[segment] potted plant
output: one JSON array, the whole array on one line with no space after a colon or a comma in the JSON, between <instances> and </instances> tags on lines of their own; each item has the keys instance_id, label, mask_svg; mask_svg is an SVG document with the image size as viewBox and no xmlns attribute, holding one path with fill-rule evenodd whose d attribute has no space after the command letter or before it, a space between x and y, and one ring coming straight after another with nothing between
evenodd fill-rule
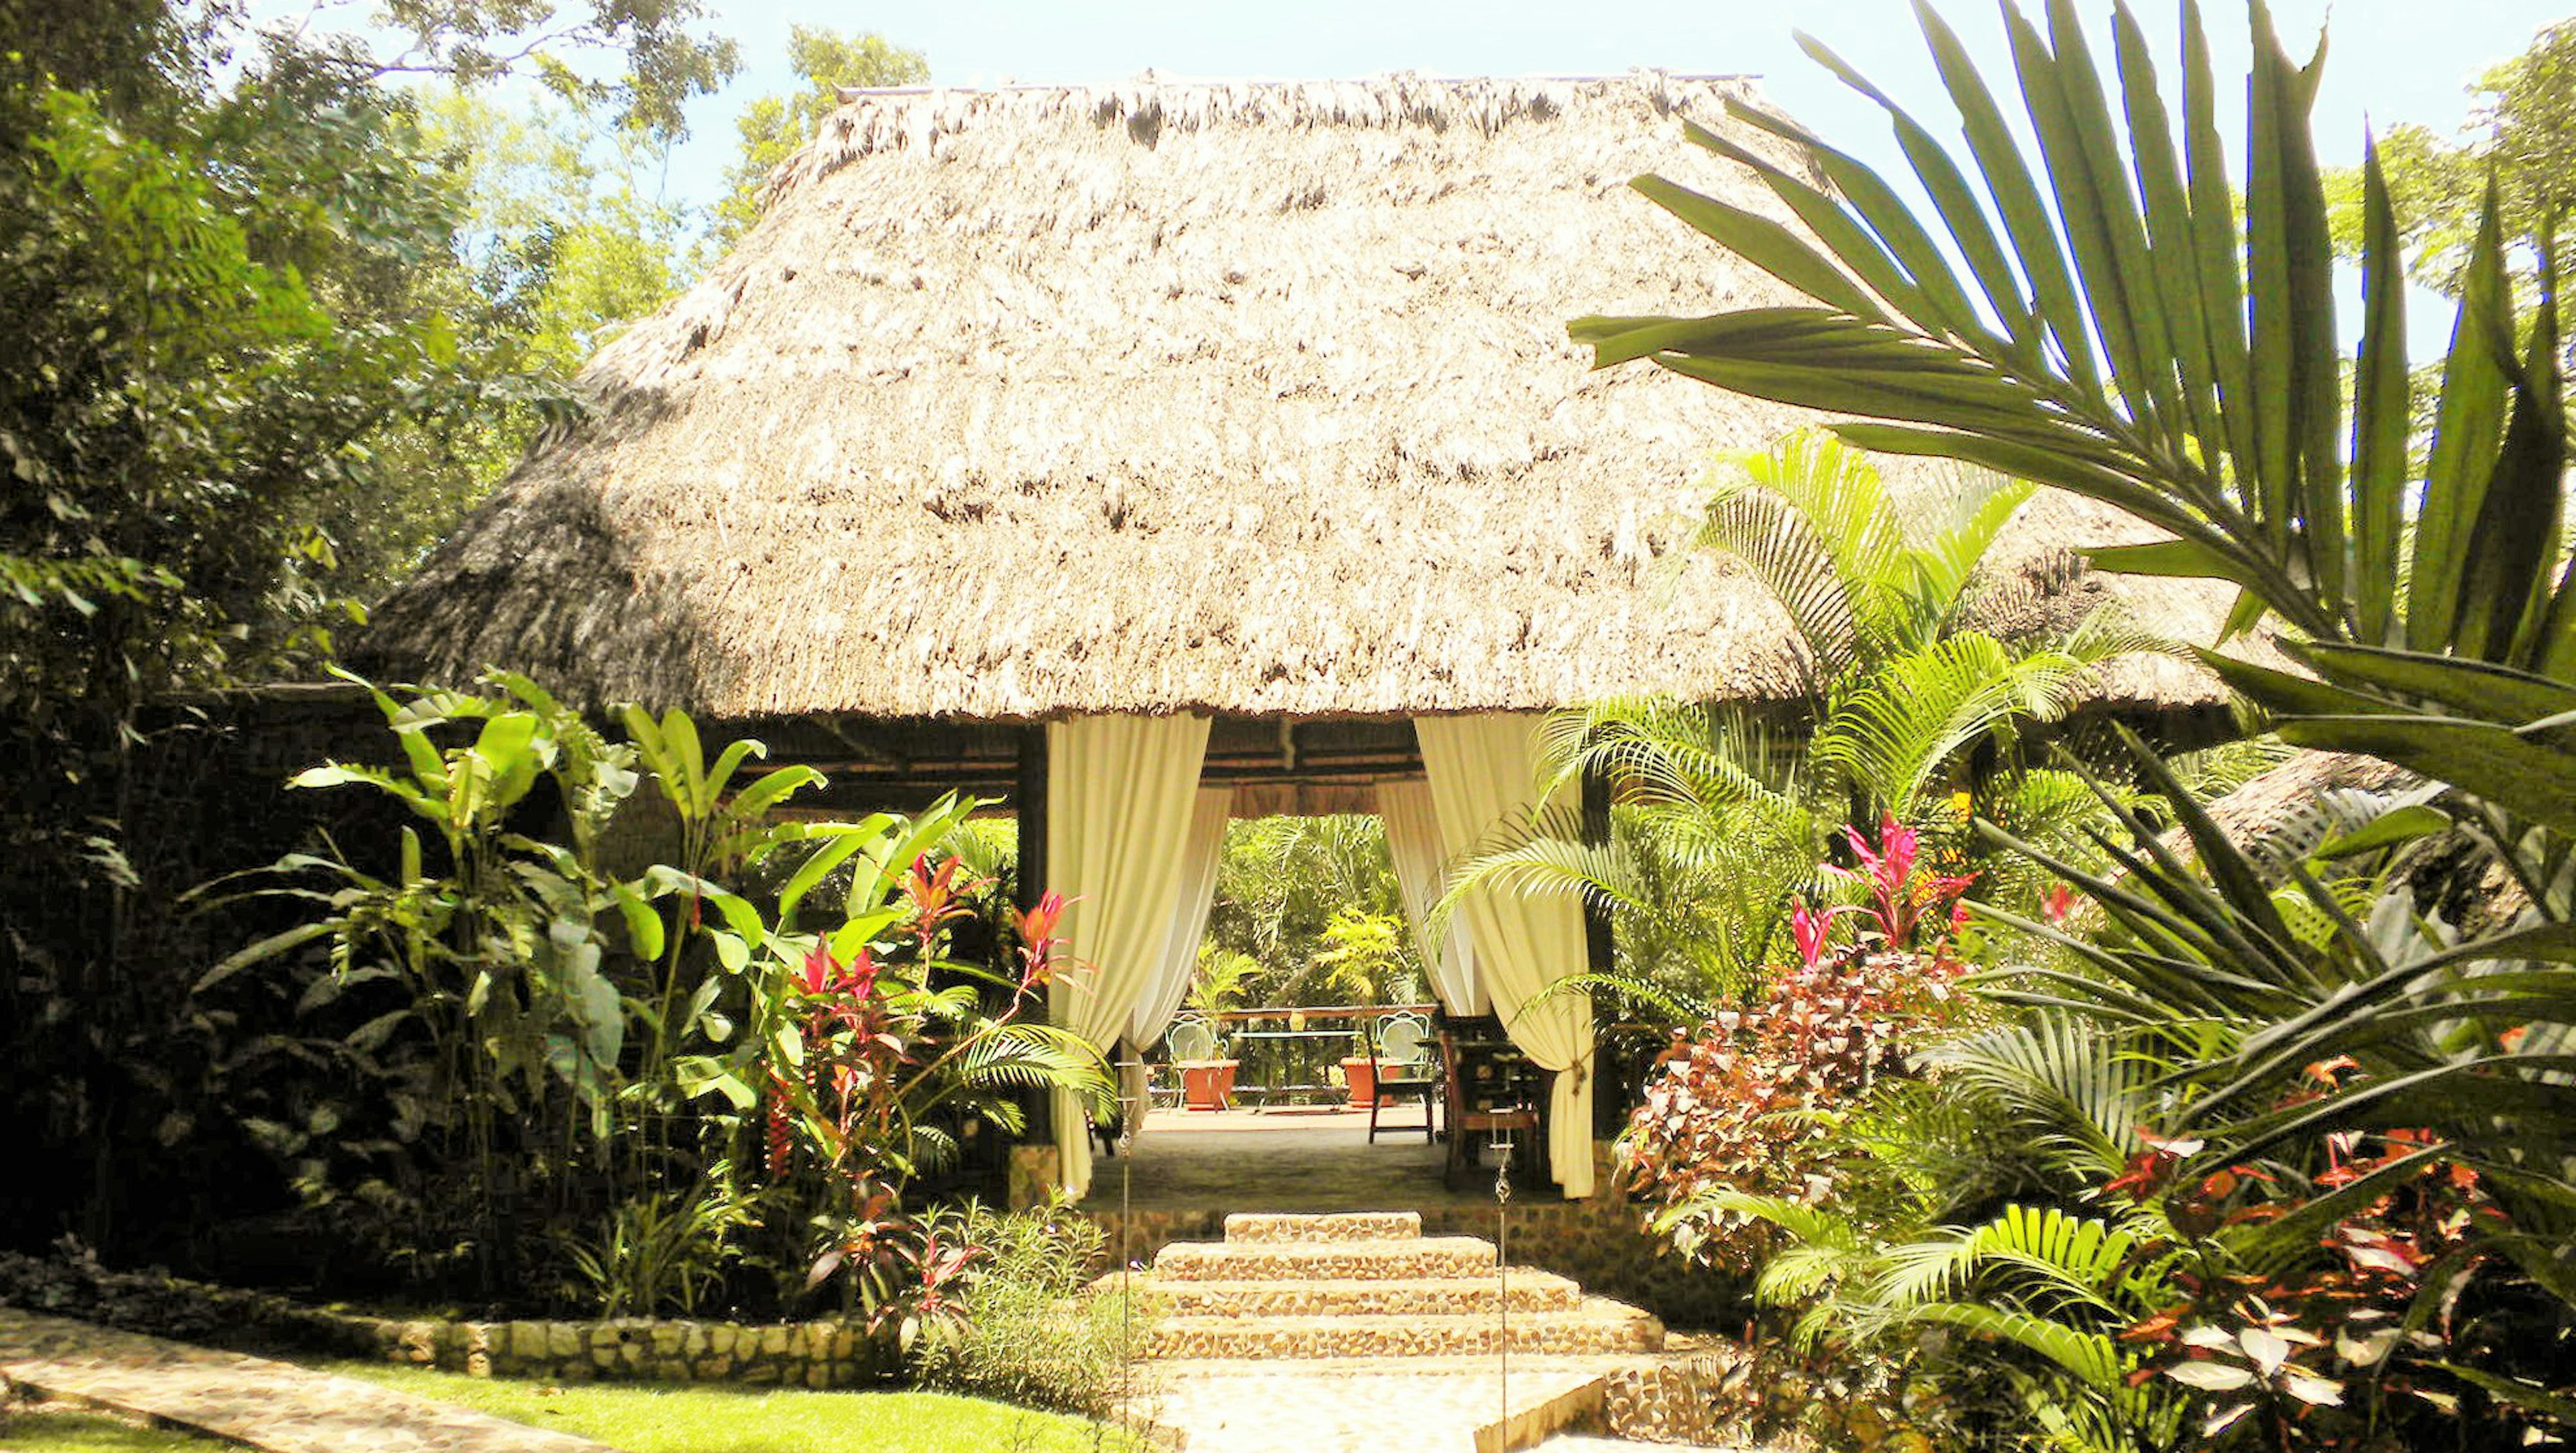
<instances>
[{"instance_id":1,"label":"potted plant","mask_svg":"<svg viewBox=\"0 0 2576 1453\"><path fill-rule=\"evenodd\" d=\"M1239 1003L1249 982L1263 973L1261 965L1251 957L1206 942L1200 948L1198 966L1185 1000L1190 1014L1166 1038L1181 1082L1184 1108L1211 1111L1229 1108L1240 1061L1226 1057L1211 1025L1217 1015Z\"/></svg>"},{"instance_id":2,"label":"potted plant","mask_svg":"<svg viewBox=\"0 0 2576 1453\"><path fill-rule=\"evenodd\" d=\"M1376 1099L1376 1061L1368 1052L1368 1031L1364 1025L1355 1035L1357 1054L1346 1056L1339 1061L1342 1074L1348 1093L1348 1103L1355 1108L1368 1107Z\"/></svg>"}]
</instances>

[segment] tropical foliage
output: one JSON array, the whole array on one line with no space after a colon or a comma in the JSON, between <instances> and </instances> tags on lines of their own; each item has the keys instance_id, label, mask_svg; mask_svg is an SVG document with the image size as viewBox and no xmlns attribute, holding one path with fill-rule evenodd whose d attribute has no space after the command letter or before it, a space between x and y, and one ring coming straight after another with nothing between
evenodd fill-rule
<instances>
[{"instance_id":1,"label":"tropical foliage","mask_svg":"<svg viewBox=\"0 0 2576 1453\"><path fill-rule=\"evenodd\" d=\"M1382 822L1373 817L1345 814L1309 817L1283 816L1236 821L1228 826L1194 1002L1252 992L1265 1004L1300 1006L1358 1002L1423 1002L1429 991L1405 917Z\"/></svg>"},{"instance_id":2,"label":"tropical foliage","mask_svg":"<svg viewBox=\"0 0 2576 1453\"><path fill-rule=\"evenodd\" d=\"M1523 891L1575 891L1612 912L1622 951L1616 975L1593 983L1674 1021L1699 1019L1744 995L1791 947L1789 902L1833 888L1816 866L1842 845L1841 824L1892 818L1957 863L1971 851L1966 818L1972 807L2039 840L2076 846L2075 827L2095 809L2079 778L2032 762L2026 749L2063 716L2099 663L2149 644L2100 609L2058 632L2008 640L1984 626L2018 591L2048 588L2071 564L2035 580L1985 568L1996 538L2030 497L2031 487L1982 472L1949 472L1917 498L1900 499L1863 454L1821 434L1803 434L1733 463L1733 474L1715 491L1689 544L1741 565L1777 600L1793 625L1799 673L1782 708L1710 707L1663 700L1608 700L1550 718L1544 766L1561 801L1589 777L1608 783L1613 801L1606 836L1589 842L1575 813L1558 810L1517 825L1463 869L1462 882L1501 882ZM1992 863L1988 891L2008 901L2036 902L2039 874Z\"/></svg>"},{"instance_id":3,"label":"tropical foliage","mask_svg":"<svg viewBox=\"0 0 2576 1453\"><path fill-rule=\"evenodd\" d=\"M1017 1092L1058 1087L1108 1094L1097 1055L1028 1015L1052 969L1052 905L1029 915L1010 965L960 962L945 949L977 886L934 852L974 806L951 798L914 820L879 814L852 824L774 818L775 809L819 779L809 767L744 775L762 748L746 739L708 756L686 714L626 710L621 734L603 734L522 677L498 675L491 694L374 692L405 765L330 764L299 775L301 789L360 787L387 797L407 814L381 869L340 854L290 856L272 871L284 884L245 890L314 905L315 915L232 956L197 985L201 996L252 970L296 976L303 1013L356 1027L279 1047L328 1056L365 1092L262 1133L318 1205L407 1217L389 1236L436 1278L440 1254L468 1259L485 1296L556 1272L610 1313L692 1308L727 1289L733 1265L756 1252L803 1259L771 1299L799 1294L848 1266L853 1297L909 1326L955 1267L902 1216L902 1191L915 1174L954 1158L961 1133L1022 1128ZM811 900L834 888L828 927L802 928ZM309 943L328 950L310 969L288 956ZM551 830L527 820L540 801L561 821Z\"/></svg>"},{"instance_id":4,"label":"tropical foliage","mask_svg":"<svg viewBox=\"0 0 2576 1453\"><path fill-rule=\"evenodd\" d=\"M733 60L695 3L397 5L370 38L330 33L330 13L255 15L253 7L108 0L106 4L11 6L0 73L0 469L10 478L0 532L0 937L13 963L0 997L12 1159L61 1166L0 1193L39 1240L77 1204L80 1229L105 1245L197 1222L174 1188L227 1198L245 1183L180 1170L198 1154L219 1165L241 1148L185 1136L223 1064L184 989L224 949L212 917L184 919L171 906L185 888L282 848L284 811L205 802L206 785L272 776L215 692L312 672L374 594L400 574L539 430L568 417L569 355L632 299L574 278L649 285L664 232L651 205L588 207L586 164L556 173L547 206L494 216L488 130L448 127L441 97L407 89L426 75L458 88L532 72L626 137L674 137L682 103L720 82Z\"/></svg>"},{"instance_id":5,"label":"tropical foliage","mask_svg":"<svg viewBox=\"0 0 2576 1453\"><path fill-rule=\"evenodd\" d=\"M1889 817L1880 822L1881 852L1856 830L1848 833L1868 902L1859 909L1792 909L1799 960L1772 973L1750 1008L1720 1010L1693 1033L1679 1030L1654 1070L1618 1148L1623 1182L1655 1208L1653 1227L1686 1256L1739 1270L1751 1266L1769 1243L1748 1233L1737 1197L1759 1194L1806 1206L1837 1201L1839 1128L1850 1111L1889 1081L1911 1074L1913 1058L1963 1007L1954 987L1963 967L1949 940L1956 899L1969 880L1932 873L1918 863L1918 836Z\"/></svg>"},{"instance_id":6,"label":"tropical foliage","mask_svg":"<svg viewBox=\"0 0 2576 1453\"><path fill-rule=\"evenodd\" d=\"M2150 1073L2112 1097L2154 1173L2112 1179L2160 1196L2145 1245L2201 1249L2217 1237L2236 1264L2174 1277L2174 1304L2130 1329L2167 1359L2119 1380L2195 1391L2206 1419L2177 1436L2154 1408L2098 1401L2094 1426L2050 1431L2089 1443L2163 1447L2175 1436L2291 1446L2415 1446L2387 1395L2423 1390L2448 1419L2441 1437L2514 1443L2569 1412L2563 1362L2527 1364L2510 1348L2564 1353L2576 1299L2559 1254L2576 1224L2576 1129L2564 1045L2576 1004L2567 843L2576 826L2576 584L2563 517L2567 434L2548 217L2512 240L2491 186L2458 264L2459 313L2436 384L2408 371L2401 236L2378 155L2360 173L2362 332L2347 403L2330 256L2330 211L2306 124L2322 61L2294 62L2256 2L2247 163L2239 188L2217 137L2218 88L2197 7L2185 6L2179 125L2128 7L2113 16L2116 77L2102 75L2072 4L2051 0L2042 23L2005 8L2032 144L2022 144L1943 20L1918 7L1947 92L1967 125L1965 161L1821 45L1809 51L1886 110L1931 208L1921 216L1870 170L1784 120L1743 107L1740 117L1811 159L1832 193L1702 128L1693 139L1754 169L1809 235L1651 177L1639 189L1817 301L1702 319L1587 318L1573 326L1606 366L1639 358L1729 389L1886 421L1837 428L1854 445L1977 463L2105 501L2169 531L2170 541L2096 554L2106 568L2216 580L2238 588L2237 630L2273 616L2301 674L2201 652L2293 744L2377 755L2434 784L2417 801L2328 849L2369 850L2442 829L2483 845L2467 872L2503 880L2501 922L2465 940L2397 883L2336 884L2301 860L2267 878L2139 747L2134 770L2177 804L2192 860L2132 815L2096 837L2108 872L1982 829L2081 886L2099 919L2057 928L2011 910L1990 914L2064 956L2005 989L2055 1028L2067 1083L2121 1084L2134 1060ZM2359 1345L2322 1370L2303 1312L2372 1267L2409 1278L2381 1310L2434 1343L2445 1381L2421 1382ZM2436 1239L2394 1230L2435 1173L2452 1194ZM2536 306L2518 317L2506 260L2528 255ZM2141 1309L2133 1297L2102 1302L2096 1334ZM2034 1344L2003 1326L1961 1326L2029 1352ZM2368 1393L2342 1419L2346 1374ZM2198 1223L2204 1200L2234 1229Z\"/></svg>"}]
</instances>

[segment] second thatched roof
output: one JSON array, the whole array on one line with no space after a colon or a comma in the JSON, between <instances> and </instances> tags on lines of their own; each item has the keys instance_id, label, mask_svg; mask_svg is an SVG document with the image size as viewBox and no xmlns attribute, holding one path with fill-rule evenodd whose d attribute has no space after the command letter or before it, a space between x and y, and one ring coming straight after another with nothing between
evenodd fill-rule
<instances>
[{"instance_id":1,"label":"second thatched roof","mask_svg":"<svg viewBox=\"0 0 2576 1453\"><path fill-rule=\"evenodd\" d=\"M1753 582L1703 560L1669 583L1654 556L1704 495L1712 450L1761 448L1805 417L1638 367L1594 374L1563 328L1577 314L1705 312L1793 300L1626 189L1630 175L1656 169L1748 207L1768 205L1750 175L1682 143L1680 117L1725 129L1724 101L1755 94L1743 79L1631 77L861 93L778 176L765 220L696 287L604 348L581 378L597 414L530 460L380 610L363 661L380 672L453 680L492 664L529 670L580 700L643 699L734 718L811 712L1020 720L1103 710L1330 716L1543 708L1620 693L1758 697L1788 679L1787 622ZM2000 547L2001 568L2047 577L2060 551L2150 536L2091 505L2043 496ZM2227 600L2195 586L2090 578L2071 588L2126 597L2139 623L2188 640L2214 638ZM2110 670L2102 696L2163 707L2217 702L2217 683L2176 659L2145 656Z\"/></svg>"}]
</instances>

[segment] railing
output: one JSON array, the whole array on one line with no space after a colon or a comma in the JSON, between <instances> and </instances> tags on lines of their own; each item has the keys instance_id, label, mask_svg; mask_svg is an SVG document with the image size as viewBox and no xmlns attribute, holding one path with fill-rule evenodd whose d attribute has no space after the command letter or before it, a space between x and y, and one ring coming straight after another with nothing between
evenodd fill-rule
<instances>
[{"instance_id":1,"label":"railing","mask_svg":"<svg viewBox=\"0 0 2576 1453\"><path fill-rule=\"evenodd\" d=\"M1200 1019L1217 1032L1230 1058L1239 1062L1233 1093L1236 1100L1260 1103L1328 1103L1347 1097L1347 1089L1328 1074L1343 1058L1367 1055L1366 1026L1372 1021L1399 1014L1432 1015L1435 1004L1405 1005L1266 1006L1223 1011Z\"/></svg>"}]
</instances>

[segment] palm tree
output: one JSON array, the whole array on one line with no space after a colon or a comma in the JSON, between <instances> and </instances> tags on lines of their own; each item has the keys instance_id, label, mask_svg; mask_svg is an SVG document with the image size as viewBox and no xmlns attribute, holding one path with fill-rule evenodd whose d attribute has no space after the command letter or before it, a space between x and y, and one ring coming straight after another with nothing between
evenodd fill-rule
<instances>
[{"instance_id":1,"label":"palm tree","mask_svg":"<svg viewBox=\"0 0 2576 1453\"><path fill-rule=\"evenodd\" d=\"M1344 814L1319 816L1278 816L1236 822L1227 830L1207 937L1223 949L1256 960L1266 976L1263 997L1271 1003L1297 1004L1313 993L1335 994L1358 987L1347 971L1361 962L1347 953L1352 936L1385 941L1381 964L1363 981L1386 985L1423 977L1409 935L1401 933L1402 902L1382 822L1373 816Z\"/></svg>"},{"instance_id":2,"label":"palm tree","mask_svg":"<svg viewBox=\"0 0 2576 1453\"><path fill-rule=\"evenodd\" d=\"M1608 840L1588 843L1574 814L1554 810L1506 827L1461 873L1460 885L1498 883L1523 891L1578 892L1615 914L1624 960L1609 987L1681 1018L1742 989L1778 949L1791 896L1834 892L1817 874L1846 823L1876 824L1884 813L1964 849L1965 799L2038 839L2064 845L2095 803L2078 778L2021 764L2017 748L2031 726L2057 721L2100 661L2150 644L2099 611L2062 636L2007 641L1977 624L1991 581L1979 567L2033 488L1980 470L1945 474L1930 497L1899 503L1864 453L1811 432L1738 462L1738 473L1714 492L1689 545L1740 562L1779 602L1796 631L1796 731L1748 710L1655 699L1612 699L1554 715L1545 729L1545 760L1559 790L1595 774L1614 787Z\"/></svg>"},{"instance_id":3,"label":"palm tree","mask_svg":"<svg viewBox=\"0 0 2576 1453\"><path fill-rule=\"evenodd\" d=\"M2196 5L2184 6L2179 126L2134 14L2114 10L2115 75L2099 65L2069 0L2049 0L2044 31L2014 4L2004 9L2032 143L2019 140L1953 32L1926 4L1917 11L1968 142L1965 160L1823 46L1808 51L1887 112L1932 209L1922 216L1870 170L1784 119L1744 107L1739 119L1782 140L1815 169L1786 168L1701 128L1692 139L1755 170L1816 238L1655 178L1638 183L1652 198L1818 302L1690 319L1592 318L1572 325L1605 367L1640 358L1719 387L1877 420L1837 430L1859 446L1998 466L2117 506L2174 538L2096 555L2110 569L2228 581L2243 591L2232 626L2277 615L2308 676L2202 657L2270 716L2287 742L2378 756L2451 788L2431 807L2478 838L2526 911L2483 940L2447 944L2401 888L2361 913L2309 877L2290 890L2323 937L2297 933L2271 883L2202 816L2177 799L2197 868L2132 821L2113 876L2064 865L2109 922L2100 942L2024 923L2082 961L2059 1006L2115 1025L2185 1015L2224 1027L2234 1050L2179 1062L2166 1096L2218 1166L2388 1125L2429 1129L2435 1154L2486 1179L2513 1229L2476 1225L2481 1251L2521 1267L2576 1317L2561 1251L2576 1234L2576 929L2576 565L2565 525L2569 431L2556 329L2554 245L2546 230L2508 245L2492 186L2468 254L2451 345L2430 400L2408 367L2402 244L2376 152L2363 165L2362 330L2346 402L2325 195L2308 122L2322 60L2294 61L2258 0L2251 5L2250 142L2240 188L2216 131L2220 91ZM2326 1053L2358 1064L2337 1088L2266 1113ZM2510 252L2538 257L2539 306L2517 319L2507 275ZM2485 1393L2570 1418L2562 1395L2481 1374ZM2346 1188L2311 1204L2323 1215L2365 1204L2377 1187Z\"/></svg>"}]
</instances>

